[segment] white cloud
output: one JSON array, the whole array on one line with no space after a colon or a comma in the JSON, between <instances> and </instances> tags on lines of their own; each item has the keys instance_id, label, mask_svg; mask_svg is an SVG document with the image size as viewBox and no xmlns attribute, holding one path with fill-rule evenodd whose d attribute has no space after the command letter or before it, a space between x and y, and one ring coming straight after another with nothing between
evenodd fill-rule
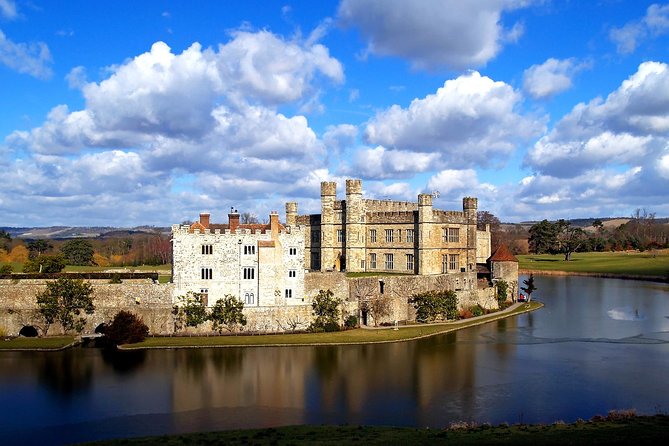
<instances>
[{"instance_id":1,"label":"white cloud","mask_svg":"<svg viewBox=\"0 0 669 446\"><path fill-rule=\"evenodd\" d=\"M15 1L11 0L0 0L0 15L10 20L12 20L18 17L18 12Z\"/></svg>"},{"instance_id":2,"label":"white cloud","mask_svg":"<svg viewBox=\"0 0 669 446\"><path fill-rule=\"evenodd\" d=\"M327 149L335 153L339 153L353 146L358 134L358 129L356 126L349 124L342 124L338 125L332 125L327 127L322 139Z\"/></svg>"},{"instance_id":3,"label":"white cloud","mask_svg":"<svg viewBox=\"0 0 669 446\"><path fill-rule=\"evenodd\" d=\"M380 55L392 55L407 58L415 67L424 68L448 67L458 69L482 66L497 55L503 41L512 41L518 38L523 28L515 24L511 30L505 30L501 22L503 12L525 6L530 2L519 0L494 1L480 0L424 0L420 1L388 0L381 2L373 0L344 0L339 4L338 17L345 24L358 27L368 42L367 52Z\"/></svg>"},{"instance_id":4,"label":"white cloud","mask_svg":"<svg viewBox=\"0 0 669 446\"><path fill-rule=\"evenodd\" d=\"M343 174L369 179L409 178L418 172L424 172L430 170L440 155L432 153L421 153L398 150L389 150L380 145L375 148L358 148L353 157L353 162L351 166L343 165L341 169Z\"/></svg>"},{"instance_id":5,"label":"white cloud","mask_svg":"<svg viewBox=\"0 0 669 446\"><path fill-rule=\"evenodd\" d=\"M621 27L617 28L612 28L609 32L609 37L612 42L616 44L617 51L622 54L628 54L633 53L640 44L646 39L650 37L656 37L669 31L669 5L665 5L653 4L648 7L646 14L642 19L629 22Z\"/></svg>"},{"instance_id":6,"label":"white cloud","mask_svg":"<svg viewBox=\"0 0 669 446\"><path fill-rule=\"evenodd\" d=\"M0 29L0 63L20 73L27 74L39 79L48 79L53 75L50 66L52 59L48 46L44 42L21 43L17 43L10 40Z\"/></svg>"},{"instance_id":7,"label":"white cloud","mask_svg":"<svg viewBox=\"0 0 669 446\"><path fill-rule=\"evenodd\" d=\"M429 190L438 190L440 194L448 195L456 191L471 192L478 184L476 171L472 169L459 170L447 169L439 172L430 179L427 186Z\"/></svg>"},{"instance_id":8,"label":"white cloud","mask_svg":"<svg viewBox=\"0 0 669 446\"><path fill-rule=\"evenodd\" d=\"M437 92L422 99L414 99L407 109L396 105L378 113L366 125L365 138L368 143L377 144L396 150L438 153L442 163L457 168L491 164L495 158L505 159L520 143L541 132L544 125L543 119L522 115L519 110L522 96L511 87L503 82L496 82L475 72L445 82Z\"/></svg>"},{"instance_id":9,"label":"white cloud","mask_svg":"<svg viewBox=\"0 0 669 446\"><path fill-rule=\"evenodd\" d=\"M655 62L647 62L640 65L638 71L626 80L604 100L597 98L586 104L579 104L568 114L560 120L552 131L537 142L526 157L526 163L541 173L558 177L575 177L588 170L614 165L651 165L663 149L667 146L669 126L669 70L666 64Z\"/></svg>"},{"instance_id":10,"label":"white cloud","mask_svg":"<svg viewBox=\"0 0 669 446\"><path fill-rule=\"evenodd\" d=\"M576 73L587 66L589 64L577 64L574 59L556 60L558 59L550 58L543 63L532 66L525 71L523 77L523 89L536 99L547 98L572 88L572 79Z\"/></svg>"}]
</instances>

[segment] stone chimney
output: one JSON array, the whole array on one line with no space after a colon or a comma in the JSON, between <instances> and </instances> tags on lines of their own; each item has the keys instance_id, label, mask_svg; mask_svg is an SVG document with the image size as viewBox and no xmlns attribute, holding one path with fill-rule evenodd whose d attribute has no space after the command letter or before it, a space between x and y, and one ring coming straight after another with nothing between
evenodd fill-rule
<instances>
[{"instance_id":1,"label":"stone chimney","mask_svg":"<svg viewBox=\"0 0 669 446\"><path fill-rule=\"evenodd\" d=\"M200 218L199 223L206 229L208 229L210 224L210 215L209 213L203 212L204 213L200 213Z\"/></svg>"},{"instance_id":2,"label":"stone chimney","mask_svg":"<svg viewBox=\"0 0 669 446\"><path fill-rule=\"evenodd\" d=\"M234 233L239 226L240 222L240 216L237 210L231 207L231 211L228 215L229 221L229 227L230 231Z\"/></svg>"},{"instance_id":3,"label":"stone chimney","mask_svg":"<svg viewBox=\"0 0 669 446\"><path fill-rule=\"evenodd\" d=\"M278 211L271 211L270 216L270 226L272 237L274 239L277 235L278 237L279 229L279 218Z\"/></svg>"}]
</instances>

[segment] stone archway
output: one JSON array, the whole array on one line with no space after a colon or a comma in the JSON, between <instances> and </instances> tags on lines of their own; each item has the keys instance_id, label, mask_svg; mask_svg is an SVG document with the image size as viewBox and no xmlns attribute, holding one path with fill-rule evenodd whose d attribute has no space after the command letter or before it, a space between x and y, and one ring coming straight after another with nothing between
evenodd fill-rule
<instances>
[{"instance_id":1,"label":"stone archway","mask_svg":"<svg viewBox=\"0 0 669 446\"><path fill-rule=\"evenodd\" d=\"M38 336L38 332L36 328L34 326L30 325L24 325L19 332L19 336L30 337L36 337Z\"/></svg>"}]
</instances>

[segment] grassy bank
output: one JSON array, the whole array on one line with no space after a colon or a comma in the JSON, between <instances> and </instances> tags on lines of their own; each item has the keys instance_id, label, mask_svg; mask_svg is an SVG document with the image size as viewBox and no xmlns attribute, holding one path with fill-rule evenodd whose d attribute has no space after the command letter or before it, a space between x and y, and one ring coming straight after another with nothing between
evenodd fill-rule
<instances>
[{"instance_id":1,"label":"grassy bank","mask_svg":"<svg viewBox=\"0 0 669 446\"><path fill-rule=\"evenodd\" d=\"M74 342L74 337L70 336L63 336L61 337L46 337L40 338L36 337L32 338L20 337L13 338L8 340L0 339L0 350L21 350L25 349L32 350L56 350L64 348L70 345Z\"/></svg>"},{"instance_id":2,"label":"grassy bank","mask_svg":"<svg viewBox=\"0 0 669 446\"><path fill-rule=\"evenodd\" d=\"M596 418L588 422L579 422L571 424L557 423L549 425L502 425L493 427L486 424L478 427L439 429L380 427L370 426L363 427L349 426L295 426L264 429L242 430L105 441L90 443L98 446L127 444L140 445L197 445L214 444L237 445L328 445L351 444L380 445L400 444L415 445L470 445L493 444L520 445L555 445L578 444L624 445L628 444L641 445L663 444L669 429L669 417L665 415L638 417L613 414L607 417Z\"/></svg>"},{"instance_id":3,"label":"grassy bank","mask_svg":"<svg viewBox=\"0 0 669 446\"><path fill-rule=\"evenodd\" d=\"M576 253L572 255L572 260L567 262L562 255L519 255L519 269L529 271L560 271L582 273L600 273L635 276L669 277L669 250L665 250L654 253L646 252L610 252Z\"/></svg>"},{"instance_id":4,"label":"grassy bank","mask_svg":"<svg viewBox=\"0 0 669 446\"><path fill-rule=\"evenodd\" d=\"M307 333L245 336L212 336L206 337L200 336L158 337L148 338L140 343L124 346L123 349L198 347L256 346L298 345L359 344L404 341L435 335L493 321L502 318L538 309L543 305L538 302L532 302L528 304L521 304L509 310L469 319L444 323L415 325L400 327L397 331L391 328L383 329L358 329L329 333Z\"/></svg>"}]
</instances>

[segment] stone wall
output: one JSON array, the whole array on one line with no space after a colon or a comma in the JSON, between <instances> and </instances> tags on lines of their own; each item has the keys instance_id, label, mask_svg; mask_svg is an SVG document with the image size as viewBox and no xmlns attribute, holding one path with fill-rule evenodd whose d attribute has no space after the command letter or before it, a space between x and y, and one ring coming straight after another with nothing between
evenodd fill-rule
<instances>
[{"instance_id":1,"label":"stone wall","mask_svg":"<svg viewBox=\"0 0 669 446\"><path fill-rule=\"evenodd\" d=\"M90 280L94 290L93 294L96 311L91 315L86 315L88 321L83 333L92 333L100 323L110 322L117 312L124 310L130 311L142 317L151 333L168 334L173 331L172 306L172 284L159 284L150 279L130 279L118 284L110 284L108 280ZM36 294L46 289L46 279L0 279L0 327L9 335L16 335L24 325L33 325L43 332L44 325L37 311ZM60 326L56 323L49 328L49 335L62 333Z\"/></svg>"}]
</instances>

